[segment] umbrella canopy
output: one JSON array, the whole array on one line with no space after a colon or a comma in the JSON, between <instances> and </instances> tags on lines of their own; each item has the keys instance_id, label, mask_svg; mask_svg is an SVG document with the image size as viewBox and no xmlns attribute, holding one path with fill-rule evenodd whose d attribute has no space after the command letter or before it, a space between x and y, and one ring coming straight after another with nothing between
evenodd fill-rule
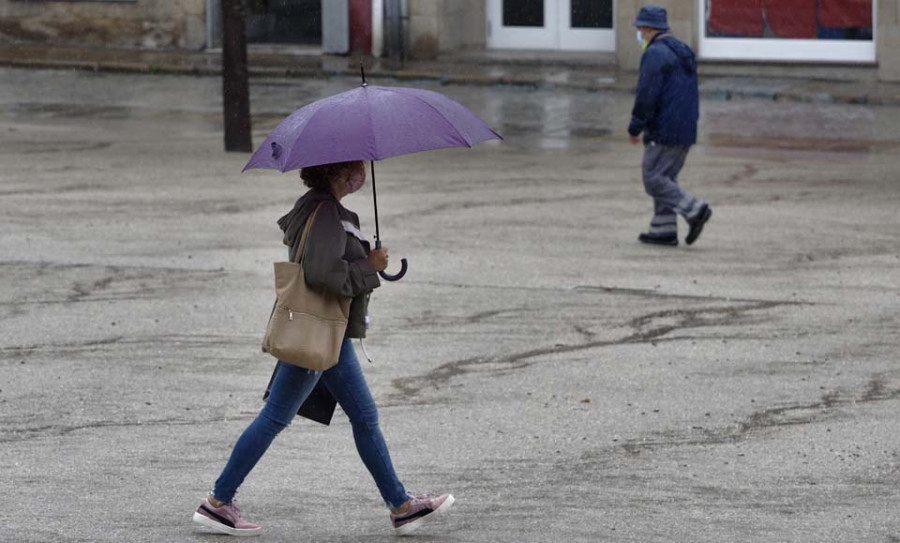
<instances>
[{"instance_id":1,"label":"umbrella canopy","mask_svg":"<svg viewBox=\"0 0 900 543\"><path fill-rule=\"evenodd\" d=\"M244 169L269 168L284 172L314 165L355 160L378 160L405 154L450 147L469 147L487 139L503 139L470 110L453 100L437 92L411 88L370 86L364 84L358 88L317 101L299 109L282 121L258 148Z\"/></svg>"}]
</instances>

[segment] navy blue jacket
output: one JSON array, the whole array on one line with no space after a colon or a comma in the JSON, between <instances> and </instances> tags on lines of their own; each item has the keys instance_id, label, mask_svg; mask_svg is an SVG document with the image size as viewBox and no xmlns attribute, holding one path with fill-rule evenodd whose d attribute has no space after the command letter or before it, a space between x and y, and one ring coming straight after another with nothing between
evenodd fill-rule
<instances>
[{"instance_id":1,"label":"navy blue jacket","mask_svg":"<svg viewBox=\"0 0 900 543\"><path fill-rule=\"evenodd\" d=\"M699 116L699 105L697 71L697 63L693 52L690 47L673 37L656 35L642 56L636 98L628 131L630 135L637 136L643 131L645 143L654 142L664 145L693 145L697 138L697 123Z\"/></svg>"}]
</instances>

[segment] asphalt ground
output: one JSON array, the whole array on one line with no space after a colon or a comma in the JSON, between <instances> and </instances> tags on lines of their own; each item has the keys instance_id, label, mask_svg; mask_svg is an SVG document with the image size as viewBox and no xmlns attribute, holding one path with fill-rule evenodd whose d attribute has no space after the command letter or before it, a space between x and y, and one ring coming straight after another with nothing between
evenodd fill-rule
<instances>
[{"instance_id":1,"label":"asphalt ground","mask_svg":"<svg viewBox=\"0 0 900 543\"><path fill-rule=\"evenodd\" d=\"M442 86L437 88L472 108L507 137L504 142L400 157L377 163L382 236L394 259L409 258L409 276L374 292L369 350L376 362L365 367L397 471L412 492L452 492L458 500L450 515L419 532L416 540L461 542L628 541L890 542L900 540L900 455L898 325L900 318L900 187L897 182L900 109L883 106L703 100L700 138L680 179L685 188L711 203L715 215L695 246L645 247L635 241L653 210L640 182L640 152L624 136L630 97L620 93ZM285 258L276 221L301 191L296 174L240 171L248 155L222 153L220 81L214 78L1 69L0 85L0 542L220 541L193 529L190 515L223 466L236 438L256 414L274 361L258 349L272 300L272 262ZM282 434L242 487L239 498L249 518L265 526L264 541L391 541L387 512L356 454L346 417L339 413L330 429L300 419ZM256 144L295 106L355 86L353 79L255 79L252 92ZM347 198L369 234L374 230L369 190Z\"/></svg>"}]
</instances>

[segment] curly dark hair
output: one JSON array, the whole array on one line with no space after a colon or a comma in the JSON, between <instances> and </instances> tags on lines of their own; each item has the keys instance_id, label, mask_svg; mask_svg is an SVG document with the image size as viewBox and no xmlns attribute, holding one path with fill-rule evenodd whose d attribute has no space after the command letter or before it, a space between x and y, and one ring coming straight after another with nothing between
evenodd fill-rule
<instances>
[{"instance_id":1,"label":"curly dark hair","mask_svg":"<svg viewBox=\"0 0 900 543\"><path fill-rule=\"evenodd\" d=\"M300 177L306 186L311 188L329 191L333 180L347 172L359 167L364 167L364 161L349 161L347 162L331 163L307 167L300 170Z\"/></svg>"}]
</instances>

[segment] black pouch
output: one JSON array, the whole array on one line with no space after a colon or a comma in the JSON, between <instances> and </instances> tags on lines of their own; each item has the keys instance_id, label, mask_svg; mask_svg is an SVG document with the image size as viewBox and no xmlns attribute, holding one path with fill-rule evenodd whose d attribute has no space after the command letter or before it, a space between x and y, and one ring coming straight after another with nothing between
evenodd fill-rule
<instances>
[{"instance_id":1,"label":"black pouch","mask_svg":"<svg viewBox=\"0 0 900 543\"><path fill-rule=\"evenodd\" d=\"M315 386L298 410L297 415L319 423L328 426L333 418L337 402L325 386L320 381ZM263 396L263 400L267 399L270 393L271 387L278 369L277 364Z\"/></svg>"}]
</instances>

